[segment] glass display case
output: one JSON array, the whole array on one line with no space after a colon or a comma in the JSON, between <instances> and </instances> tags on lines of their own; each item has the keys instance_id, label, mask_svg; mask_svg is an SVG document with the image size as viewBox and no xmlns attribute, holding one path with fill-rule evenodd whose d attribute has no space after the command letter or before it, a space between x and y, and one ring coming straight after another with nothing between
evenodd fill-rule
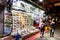
<instances>
[{"instance_id":1,"label":"glass display case","mask_svg":"<svg viewBox=\"0 0 60 40\"><path fill-rule=\"evenodd\" d=\"M34 9L30 9L31 5L30 6L24 2L18 2L19 5L18 6L14 6L15 4L12 5L12 12L13 24L12 23L13 27L12 25L13 28L11 34L11 35L15 36L18 32L21 36L24 36L34 32L37 30L35 27L34 28L32 24L33 24L32 16L33 17L31 12L32 10L36 11ZM32 5L32 7L33 7L33 6ZM33 11L33 13L34 13L34 12Z\"/></svg>"},{"instance_id":2,"label":"glass display case","mask_svg":"<svg viewBox=\"0 0 60 40\"><path fill-rule=\"evenodd\" d=\"M17 33L17 32L21 35L25 35L29 34L29 31L28 31L30 28L32 20L31 21L31 16L28 15L27 12L18 11L12 10L13 22L13 26L12 35L18 34ZM30 31L31 31L31 30L30 29Z\"/></svg>"}]
</instances>

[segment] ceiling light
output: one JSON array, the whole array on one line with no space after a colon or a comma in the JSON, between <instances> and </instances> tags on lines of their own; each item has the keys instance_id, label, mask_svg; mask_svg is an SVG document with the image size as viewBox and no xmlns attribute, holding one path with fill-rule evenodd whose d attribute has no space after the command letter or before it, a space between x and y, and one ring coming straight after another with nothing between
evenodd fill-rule
<instances>
[{"instance_id":1,"label":"ceiling light","mask_svg":"<svg viewBox=\"0 0 60 40\"><path fill-rule=\"evenodd\" d=\"M43 2L43 0L38 0L41 2Z\"/></svg>"}]
</instances>

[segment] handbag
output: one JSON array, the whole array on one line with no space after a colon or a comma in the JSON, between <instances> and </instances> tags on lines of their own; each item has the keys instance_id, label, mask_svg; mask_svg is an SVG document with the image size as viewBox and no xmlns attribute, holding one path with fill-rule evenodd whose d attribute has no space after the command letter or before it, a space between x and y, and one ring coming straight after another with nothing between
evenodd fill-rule
<instances>
[{"instance_id":1,"label":"handbag","mask_svg":"<svg viewBox=\"0 0 60 40\"><path fill-rule=\"evenodd\" d=\"M45 26L45 30L50 30L51 29L50 26Z\"/></svg>"}]
</instances>

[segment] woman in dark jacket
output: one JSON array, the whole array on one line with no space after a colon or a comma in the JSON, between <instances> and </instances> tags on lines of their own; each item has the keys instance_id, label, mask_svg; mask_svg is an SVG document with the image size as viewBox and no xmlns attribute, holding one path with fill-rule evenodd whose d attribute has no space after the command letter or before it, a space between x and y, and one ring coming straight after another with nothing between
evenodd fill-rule
<instances>
[{"instance_id":1,"label":"woman in dark jacket","mask_svg":"<svg viewBox=\"0 0 60 40\"><path fill-rule=\"evenodd\" d=\"M55 22L53 18L50 24L51 28L50 33L50 37L54 37L55 26Z\"/></svg>"}]
</instances>

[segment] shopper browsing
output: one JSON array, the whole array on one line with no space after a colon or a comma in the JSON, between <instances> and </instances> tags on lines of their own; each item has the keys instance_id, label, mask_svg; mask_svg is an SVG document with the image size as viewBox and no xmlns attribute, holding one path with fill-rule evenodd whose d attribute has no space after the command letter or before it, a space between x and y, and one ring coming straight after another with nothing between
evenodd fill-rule
<instances>
[{"instance_id":1,"label":"shopper browsing","mask_svg":"<svg viewBox=\"0 0 60 40\"><path fill-rule=\"evenodd\" d=\"M39 25L40 31L40 37L42 38L44 35L45 25L45 21L41 21Z\"/></svg>"}]
</instances>

